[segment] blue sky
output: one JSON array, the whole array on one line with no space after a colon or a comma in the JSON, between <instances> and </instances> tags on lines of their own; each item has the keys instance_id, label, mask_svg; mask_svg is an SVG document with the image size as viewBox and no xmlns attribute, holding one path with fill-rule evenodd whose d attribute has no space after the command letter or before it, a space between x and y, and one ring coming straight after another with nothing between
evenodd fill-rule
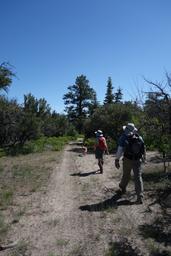
<instances>
[{"instance_id":1,"label":"blue sky","mask_svg":"<svg viewBox=\"0 0 171 256\"><path fill-rule=\"evenodd\" d=\"M50 105L52 109L60 113L64 110L64 106L62 98L67 91L68 86L74 84L76 77L82 74L86 75L91 87L95 89L99 101L103 102L105 96L107 80L109 76L111 76L115 92L118 87L122 87L124 100L135 99L138 93L137 87L146 90L146 86L142 76L155 81L160 81L164 79L164 74L165 70L171 72L171 0L28 0L0 0L0 17L1 29L0 52L0 63L7 61L14 66L17 76L14 80L8 94L10 98L15 97L21 104L23 101L23 95L31 92L36 98L45 98Z\"/></svg>"}]
</instances>

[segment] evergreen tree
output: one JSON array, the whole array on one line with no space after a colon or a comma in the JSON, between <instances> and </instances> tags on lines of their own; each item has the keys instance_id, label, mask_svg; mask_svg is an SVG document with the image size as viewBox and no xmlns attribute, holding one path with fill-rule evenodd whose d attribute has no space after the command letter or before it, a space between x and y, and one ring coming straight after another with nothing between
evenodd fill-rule
<instances>
[{"instance_id":1,"label":"evergreen tree","mask_svg":"<svg viewBox=\"0 0 171 256\"><path fill-rule=\"evenodd\" d=\"M115 102L116 103L120 103L122 99L123 94L122 93L122 89L120 87L116 90L118 91L114 94Z\"/></svg>"},{"instance_id":2,"label":"evergreen tree","mask_svg":"<svg viewBox=\"0 0 171 256\"><path fill-rule=\"evenodd\" d=\"M24 111L32 113L36 115L37 115L38 111L38 100L30 93L26 95L24 95Z\"/></svg>"},{"instance_id":3,"label":"evergreen tree","mask_svg":"<svg viewBox=\"0 0 171 256\"><path fill-rule=\"evenodd\" d=\"M109 77L107 83L107 89L104 101L104 104L110 104L114 102L114 97L113 90L112 81L111 77Z\"/></svg>"},{"instance_id":4,"label":"evergreen tree","mask_svg":"<svg viewBox=\"0 0 171 256\"><path fill-rule=\"evenodd\" d=\"M51 110L50 106L44 98L40 98L38 101L38 113L37 115L43 119L48 116L50 116L51 112Z\"/></svg>"},{"instance_id":5,"label":"evergreen tree","mask_svg":"<svg viewBox=\"0 0 171 256\"><path fill-rule=\"evenodd\" d=\"M90 87L89 82L86 77L87 76L81 75L77 77L74 85L68 87L68 93L65 94L63 98L64 99L64 103L66 107L65 111L67 112L69 120L73 122L75 125L79 132L81 132L83 128L83 123L86 117L89 113L89 106L93 99L95 91Z\"/></svg>"},{"instance_id":6,"label":"evergreen tree","mask_svg":"<svg viewBox=\"0 0 171 256\"><path fill-rule=\"evenodd\" d=\"M89 114L92 115L96 109L100 106L100 103L98 102L96 92L94 91L92 100L89 106Z\"/></svg>"},{"instance_id":7,"label":"evergreen tree","mask_svg":"<svg viewBox=\"0 0 171 256\"><path fill-rule=\"evenodd\" d=\"M8 90L8 89L10 86L12 82L12 77L16 75L12 72L12 71L8 63L2 63L0 66L0 90L4 90L6 93Z\"/></svg>"}]
</instances>

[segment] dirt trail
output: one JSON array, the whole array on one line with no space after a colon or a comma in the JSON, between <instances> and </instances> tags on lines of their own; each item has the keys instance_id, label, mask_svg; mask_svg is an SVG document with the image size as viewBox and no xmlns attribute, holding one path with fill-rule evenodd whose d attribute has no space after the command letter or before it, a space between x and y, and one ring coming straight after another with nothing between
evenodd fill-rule
<instances>
[{"instance_id":1,"label":"dirt trail","mask_svg":"<svg viewBox=\"0 0 171 256\"><path fill-rule=\"evenodd\" d=\"M142 206L129 203L134 200L134 187L130 184L127 196L119 199L114 192L118 187L118 183L122 173L114 168L114 159L112 155L105 157L104 175L92 173L98 168L96 159L93 154L88 154L84 156L79 152L80 147L73 144L66 147L63 153L60 164L56 167L51 177L46 193L33 193L31 200L31 204L26 212L17 224L12 226L9 236L13 241L18 240L23 240L28 244L26 253L21 255L44 256L101 256L105 256L109 249L112 243L125 243L130 251L130 255L149 255L143 240L139 235L138 230L138 226L145 223L146 219L148 199ZM9 250L0 253L4 256L9 255Z\"/></svg>"}]
</instances>

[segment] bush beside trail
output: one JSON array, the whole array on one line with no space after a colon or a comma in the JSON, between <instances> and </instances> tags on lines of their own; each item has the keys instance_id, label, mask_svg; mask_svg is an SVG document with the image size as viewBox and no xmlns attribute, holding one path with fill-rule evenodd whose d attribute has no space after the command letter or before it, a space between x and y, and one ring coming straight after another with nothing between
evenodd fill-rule
<instances>
[{"instance_id":1,"label":"bush beside trail","mask_svg":"<svg viewBox=\"0 0 171 256\"><path fill-rule=\"evenodd\" d=\"M10 155L27 154L40 152L47 151L58 151L62 150L65 144L72 140L75 140L75 137L69 136L51 137L47 137L43 136L35 140L31 140L27 142L23 145L18 144L9 148L5 149L0 149L0 157L6 155Z\"/></svg>"}]
</instances>

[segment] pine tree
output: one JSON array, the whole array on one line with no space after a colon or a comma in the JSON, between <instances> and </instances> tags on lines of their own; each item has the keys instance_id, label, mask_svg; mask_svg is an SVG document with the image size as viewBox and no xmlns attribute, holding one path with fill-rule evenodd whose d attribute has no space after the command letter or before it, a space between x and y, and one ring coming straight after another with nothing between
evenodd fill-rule
<instances>
[{"instance_id":1,"label":"pine tree","mask_svg":"<svg viewBox=\"0 0 171 256\"><path fill-rule=\"evenodd\" d=\"M122 89L120 87L116 90L118 91L114 94L115 99L115 103L120 103L122 99L123 93L122 94Z\"/></svg>"},{"instance_id":2,"label":"pine tree","mask_svg":"<svg viewBox=\"0 0 171 256\"><path fill-rule=\"evenodd\" d=\"M107 83L107 89L104 101L104 105L107 104L112 104L114 101L114 97L113 90L112 81L111 77L109 77Z\"/></svg>"},{"instance_id":3,"label":"pine tree","mask_svg":"<svg viewBox=\"0 0 171 256\"><path fill-rule=\"evenodd\" d=\"M93 94L92 100L89 106L89 113L91 116L100 105L99 101L97 100L97 96L95 90Z\"/></svg>"},{"instance_id":4,"label":"pine tree","mask_svg":"<svg viewBox=\"0 0 171 256\"><path fill-rule=\"evenodd\" d=\"M68 87L69 92L64 95L63 100L64 98L64 103L66 107L65 111L67 112L69 120L73 123L74 123L79 132L81 132L83 127L83 123L86 117L89 113L89 106L94 96L94 90L90 87L89 82L86 77L87 76L81 75L77 77L74 85Z\"/></svg>"},{"instance_id":5,"label":"pine tree","mask_svg":"<svg viewBox=\"0 0 171 256\"><path fill-rule=\"evenodd\" d=\"M12 82L12 77L15 77L15 74L12 72L11 67L9 63L4 62L4 64L3 62L0 66L0 91L3 90L6 92L8 92L8 88L9 88Z\"/></svg>"}]
</instances>

